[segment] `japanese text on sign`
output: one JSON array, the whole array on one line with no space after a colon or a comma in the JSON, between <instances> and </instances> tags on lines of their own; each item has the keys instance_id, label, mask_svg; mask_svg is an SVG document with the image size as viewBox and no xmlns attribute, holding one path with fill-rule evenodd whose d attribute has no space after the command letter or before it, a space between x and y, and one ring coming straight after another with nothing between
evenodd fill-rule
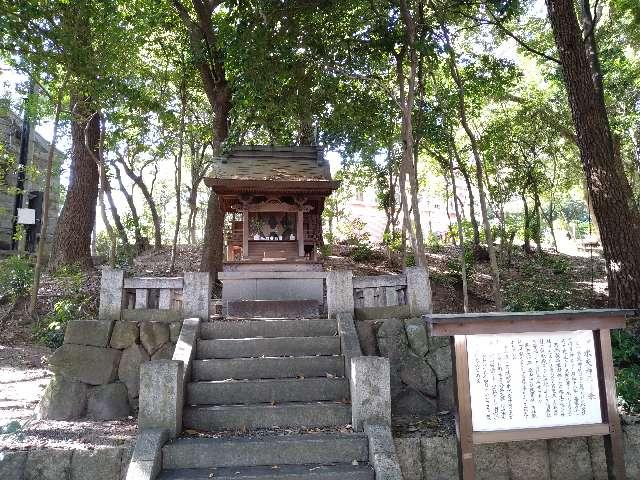
<instances>
[{"instance_id":1,"label":"japanese text on sign","mask_svg":"<svg viewBox=\"0 0 640 480\"><path fill-rule=\"evenodd\" d=\"M598 423L602 422L598 384L593 331L573 331L569 332L478 335L467 336L467 343L473 431L489 431Z\"/></svg>"}]
</instances>

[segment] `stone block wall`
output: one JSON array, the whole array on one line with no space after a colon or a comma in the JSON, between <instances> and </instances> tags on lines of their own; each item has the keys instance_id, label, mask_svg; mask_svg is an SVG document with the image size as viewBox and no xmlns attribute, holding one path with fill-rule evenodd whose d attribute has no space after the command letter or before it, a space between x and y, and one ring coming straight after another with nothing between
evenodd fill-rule
<instances>
[{"instance_id":1,"label":"stone block wall","mask_svg":"<svg viewBox=\"0 0 640 480\"><path fill-rule=\"evenodd\" d=\"M448 337L428 337L424 321L420 318L410 318L404 319L391 318L378 320L363 320L355 321L363 350L366 355L382 355L390 360L392 410L393 416L410 415L430 415L437 412L454 408L452 363Z\"/></svg>"},{"instance_id":2,"label":"stone block wall","mask_svg":"<svg viewBox=\"0 0 640 480\"><path fill-rule=\"evenodd\" d=\"M180 333L182 321L166 322L143 321L139 322L79 320L70 322L65 333L64 344L49 357L48 362L54 376L45 391L38 409L39 418L57 420L71 420L83 417L99 420L107 420L125 417L136 413L138 408L140 366L147 361L161 359L171 359Z\"/></svg>"},{"instance_id":3,"label":"stone block wall","mask_svg":"<svg viewBox=\"0 0 640 480\"><path fill-rule=\"evenodd\" d=\"M44 449L9 451L0 451L0 478L4 480L124 480L133 450L132 444L119 447L100 448L92 450Z\"/></svg>"},{"instance_id":4,"label":"stone block wall","mask_svg":"<svg viewBox=\"0 0 640 480\"><path fill-rule=\"evenodd\" d=\"M476 475L477 480L608 480L603 437L580 437L573 438L483 445L475 447ZM456 437L414 437L395 438L396 450L404 480L458 480L458 459ZM625 460L628 479L640 479L640 423L629 423L624 426Z\"/></svg>"}]
</instances>

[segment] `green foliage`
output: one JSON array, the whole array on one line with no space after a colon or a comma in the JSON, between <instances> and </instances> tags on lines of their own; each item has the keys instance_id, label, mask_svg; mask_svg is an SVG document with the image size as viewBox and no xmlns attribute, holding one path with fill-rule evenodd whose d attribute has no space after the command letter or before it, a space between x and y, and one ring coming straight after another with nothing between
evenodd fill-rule
<instances>
[{"instance_id":1,"label":"green foliage","mask_svg":"<svg viewBox=\"0 0 640 480\"><path fill-rule=\"evenodd\" d=\"M368 242L364 242L356 245L354 249L351 251L350 256L354 261L358 262L362 262L370 260L374 255L374 250Z\"/></svg>"},{"instance_id":2,"label":"green foliage","mask_svg":"<svg viewBox=\"0 0 640 480\"><path fill-rule=\"evenodd\" d=\"M447 270L446 275L456 285L462 285L462 267L458 254L453 258L449 258L446 263ZM467 281L471 278L474 272L475 259L472 245L470 242L465 245L464 254L465 270Z\"/></svg>"},{"instance_id":3,"label":"green foliage","mask_svg":"<svg viewBox=\"0 0 640 480\"><path fill-rule=\"evenodd\" d=\"M536 255L529 258L524 256L519 271L519 277L503 285L504 294L505 310L510 311L544 311L568 309L572 307L572 280L569 275L569 264L565 259L551 255Z\"/></svg>"},{"instance_id":4,"label":"green foliage","mask_svg":"<svg viewBox=\"0 0 640 480\"><path fill-rule=\"evenodd\" d=\"M82 311L82 304L75 301L69 298L65 298L54 303L53 309L39 322L34 327L34 335L37 341L42 344L51 348L59 348L63 343L65 330L68 323L72 320L78 319Z\"/></svg>"},{"instance_id":5,"label":"green foliage","mask_svg":"<svg viewBox=\"0 0 640 480\"><path fill-rule=\"evenodd\" d=\"M323 243L319 248L320 253L324 258L331 256L332 251L332 247L331 243Z\"/></svg>"},{"instance_id":6,"label":"green foliage","mask_svg":"<svg viewBox=\"0 0 640 480\"><path fill-rule=\"evenodd\" d=\"M464 217L461 222L462 224L462 231L465 243L473 241L474 234L473 230L473 226L471 222ZM448 234L450 238L454 240L456 244L459 244L458 229L457 222L450 225ZM484 230L482 227L479 231L480 241L483 242L485 237Z\"/></svg>"},{"instance_id":7,"label":"green foliage","mask_svg":"<svg viewBox=\"0 0 640 480\"><path fill-rule=\"evenodd\" d=\"M32 283L33 277L33 265L30 259L25 256L12 256L4 260L0 261L0 304L9 301L13 301L17 298L27 293Z\"/></svg>"},{"instance_id":8,"label":"green foliage","mask_svg":"<svg viewBox=\"0 0 640 480\"><path fill-rule=\"evenodd\" d=\"M64 294L53 305L52 309L34 326L33 331L35 337L38 342L51 348L57 348L62 345L67 324L72 320L82 319L85 315L85 308L89 299L83 291L83 285L85 281L85 275L78 265L65 265L52 274Z\"/></svg>"},{"instance_id":9,"label":"green foliage","mask_svg":"<svg viewBox=\"0 0 640 480\"><path fill-rule=\"evenodd\" d=\"M432 232L429 232L427 236L426 242L426 246L429 251L435 253L439 253L442 249L442 243L439 237Z\"/></svg>"},{"instance_id":10,"label":"green foliage","mask_svg":"<svg viewBox=\"0 0 640 480\"><path fill-rule=\"evenodd\" d=\"M640 343L637 334L629 330L616 330L612 332L612 344L614 363L616 370L616 378L617 390L620 404L630 413L640 414Z\"/></svg>"},{"instance_id":11,"label":"green foliage","mask_svg":"<svg viewBox=\"0 0 640 480\"><path fill-rule=\"evenodd\" d=\"M636 414L640 414L640 364L632 366L618 369L616 373L616 384L618 395L618 400L622 407L630 413Z\"/></svg>"},{"instance_id":12,"label":"green foliage","mask_svg":"<svg viewBox=\"0 0 640 480\"><path fill-rule=\"evenodd\" d=\"M133 264L133 259L136 255L136 246L131 244L125 246L119 238L116 241L116 253L114 261L114 266L121 268ZM102 256L105 258L109 258L111 246L111 241L106 231L102 231L98 233L96 240L96 250L97 254Z\"/></svg>"}]
</instances>

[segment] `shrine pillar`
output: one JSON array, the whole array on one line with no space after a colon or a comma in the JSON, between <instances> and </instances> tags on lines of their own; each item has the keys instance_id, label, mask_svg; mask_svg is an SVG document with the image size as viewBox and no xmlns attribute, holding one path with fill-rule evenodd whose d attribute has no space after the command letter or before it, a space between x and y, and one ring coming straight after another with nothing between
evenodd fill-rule
<instances>
[{"instance_id":1,"label":"shrine pillar","mask_svg":"<svg viewBox=\"0 0 640 480\"><path fill-rule=\"evenodd\" d=\"M303 210L299 209L297 213L297 222L296 237L298 244L298 255L303 258L305 254L304 249L304 243Z\"/></svg>"},{"instance_id":2,"label":"shrine pillar","mask_svg":"<svg viewBox=\"0 0 640 480\"><path fill-rule=\"evenodd\" d=\"M249 242L249 212L247 208L243 212L243 235L242 242L243 240L242 249L242 258L248 258L249 254L249 246L248 248Z\"/></svg>"}]
</instances>

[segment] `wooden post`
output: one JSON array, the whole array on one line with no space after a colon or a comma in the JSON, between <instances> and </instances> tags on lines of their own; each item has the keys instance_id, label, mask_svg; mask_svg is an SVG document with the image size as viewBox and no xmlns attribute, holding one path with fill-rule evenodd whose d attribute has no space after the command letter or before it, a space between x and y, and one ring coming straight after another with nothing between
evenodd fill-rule
<instances>
[{"instance_id":1,"label":"wooden post","mask_svg":"<svg viewBox=\"0 0 640 480\"><path fill-rule=\"evenodd\" d=\"M609 329L594 330L594 341L596 349L596 357L603 423L609 423L609 434L604 436L604 445L609 480L625 480L626 476L624 457L624 448L619 414L617 408L617 398L615 384L615 376L613 365L611 341Z\"/></svg>"},{"instance_id":2,"label":"wooden post","mask_svg":"<svg viewBox=\"0 0 640 480\"><path fill-rule=\"evenodd\" d=\"M298 254L301 258L305 256L304 247L304 233L303 214L303 210L298 210L297 215L297 223L296 236L298 244Z\"/></svg>"},{"instance_id":3,"label":"wooden post","mask_svg":"<svg viewBox=\"0 0 640 480\"><path fill-rule=\"evenodd\" d=\"M455 387L454 392L456 403L458 407L456 413L456 431L458 439L458 452L459 478L462 480L475 480L475 462L473 456L473 433L470 388L467 345L467 340L465 335L457 335L450 338L452 361L454 367L453 378Z\"/></svg>"},{"instance_id":4,"label":"wooden post","mask_svg":"<svg viewBox=\"0 0 640 480\"><path fill-rule=\"evenodd\" d=\"M249 210L244 210L243 213L243 225L242 254L242 258L248 258L249 254L248 250L249 250L248 246L249 236Z\"/></svg>"}]
</instances>

